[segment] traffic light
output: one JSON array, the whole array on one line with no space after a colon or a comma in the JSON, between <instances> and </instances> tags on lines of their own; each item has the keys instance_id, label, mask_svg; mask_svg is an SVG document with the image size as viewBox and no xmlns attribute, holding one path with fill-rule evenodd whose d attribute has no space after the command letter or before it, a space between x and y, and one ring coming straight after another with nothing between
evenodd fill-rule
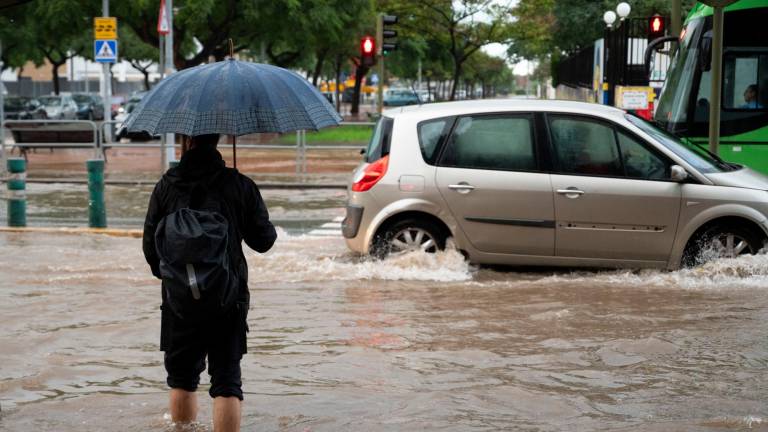
<instances>
[{"instance_id":1,"label":"traffic light","mask_svg":"<svg viewBox=\"0 0 768 432\"><path fill-rule=\"evenodd\" d=\"M649 41L657 39L665 36L666 31L665 24L665 18L657 14L649 18L648 39Z\"/></svg>"},{"instance_id":2,"label":"traffic light","mask_svg":"<svg viewBox=\"0 0 768 432\"><path fill-rule=\"evenodd\" d=\"M366 36L361 39L360 48L361 56L361 60L363 65L369 67L373 66L376 62L376 43L374 38L370 36Z\"/></svg>"},{"instance_id":3,"label":"traffic light","mask_svg":"<svg viewBox=\"0 0 768 432\"><path fill-rule=\"evenodd\" d=\"M396 24L398 20L397 16L391 15L380 15L382 34L381 46L382 50L382 55L386 55L397 48L396 39L397 31L387 27Z\"/></svg>"}]
</instances>

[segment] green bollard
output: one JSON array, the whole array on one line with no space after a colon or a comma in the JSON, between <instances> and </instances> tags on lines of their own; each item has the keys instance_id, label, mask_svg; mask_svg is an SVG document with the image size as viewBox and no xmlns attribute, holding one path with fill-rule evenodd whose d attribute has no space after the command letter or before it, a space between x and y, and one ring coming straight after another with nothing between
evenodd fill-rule
<instances>
[{"instance_id":1,"label":"green bollard","mask_svg":"<svg viewBox=\"0 0 768 432\"><path fill-rule=\"evenodd\" d=\"M26 227L26 161L22 158L7 158L7 168L10 174L8 181L7 186L9 192L7 208L8 222L8 227Z\"/></svg>"},{"instance_id":2,"label":"green bollard","mask_svg":"<svg viewBox=\"0 0 768 432\"><path fill-rule=\"evenodd\" d=\"M89 204L89 227L94 228L107 228L105 203L104 200L104 167L105 163L103 159L91 159L86 162L88 174Z\"/></svg>"}]
</instances>

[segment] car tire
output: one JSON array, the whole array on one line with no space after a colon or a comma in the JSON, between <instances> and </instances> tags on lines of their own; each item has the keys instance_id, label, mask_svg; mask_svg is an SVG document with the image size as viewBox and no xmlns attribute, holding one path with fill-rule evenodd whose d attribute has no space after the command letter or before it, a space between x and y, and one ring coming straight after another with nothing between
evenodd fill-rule
<instances>
[{"instance_id":1,"label":"car tire","mask_svg":"<svg viewBox=\"0 0 768 432\"><path fill-rule=\"evenodd\" d=\"M440 251L445 249L446 242L448 235L436 224L428 220L416 218L407 218L384 228L374 238L371 250L374 257L383 258L390 255L399 254L420 250L429 253Z\"/></svg>"},{"instance_id":2,"label":"car tire","mask_svg":"<svg viewBox=\"0 0 768 432\"><path fill-rule=\"evenodd\" d=\"M725 258L734 258L741 255L758 253L764 246L765 236L748 227L731 224L717 224L708 228L690 240L683 255L682 266L687 267L694 267L716 259Z\"/></svg>"}]
</instances>

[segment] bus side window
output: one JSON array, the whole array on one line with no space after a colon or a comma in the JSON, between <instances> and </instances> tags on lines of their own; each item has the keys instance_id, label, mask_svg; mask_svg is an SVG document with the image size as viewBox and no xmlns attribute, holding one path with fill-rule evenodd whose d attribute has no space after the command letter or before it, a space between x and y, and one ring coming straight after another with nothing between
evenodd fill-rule
<instances>
[{"instance_id":1,"label":"bus side window","mask_svg":"<svg viewBox=\"0 0 768 432\"><path fill-rule=\"evenodd\" d=\"M723 107L727 110L764 110L768 105L768 53L730 53L724 57L723 90Z\"/></svg>"}]
</instances>

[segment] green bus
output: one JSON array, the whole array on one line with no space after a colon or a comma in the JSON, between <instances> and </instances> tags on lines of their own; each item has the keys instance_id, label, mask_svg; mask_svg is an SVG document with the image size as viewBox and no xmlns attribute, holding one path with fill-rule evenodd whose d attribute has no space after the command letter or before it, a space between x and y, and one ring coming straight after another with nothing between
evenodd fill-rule
<instances>
[{"instance_id":1,"label":"green bus","mask_svg":"<svg viewBox=\"0 0 768 432\"><path fill-rule=\"evenodd\" d=\"M740 0L726 8L724 16L722 96L719 154L725 160L743 165L768 174L768 0ZM711 86L711 59L713 12L711 7L697 3L688 15L681 32L679 48L673 59L660 95L654 117L656 123L670 132L685 139L688 143L704 149L708 148L709 117Z\"/></svg>"}]
</instances>

